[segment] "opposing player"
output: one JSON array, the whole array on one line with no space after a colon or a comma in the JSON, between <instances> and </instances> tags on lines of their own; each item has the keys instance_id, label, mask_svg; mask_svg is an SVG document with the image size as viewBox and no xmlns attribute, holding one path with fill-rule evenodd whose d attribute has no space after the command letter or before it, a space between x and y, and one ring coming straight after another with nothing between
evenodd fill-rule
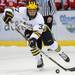
<instances>
[{"instance_id":1,"label":"opposing player","mask_svg":"<svg viewBox=\"0 0 75 75\"><path fill-rule=\"evenodd\" d=\"M59 54L64 60L64 61L69 62L70 60L68 56L63 52L62 51L60 47L56 41L54 39L49 28L49 27L44 24L44 20L42 16L38 11L37 8L38 10L37 4L34 2L28 2L30 3L26 6L28 7L20 7L19 9L19 13L23 13L21 14L19 14L19 16L16 17L22 16L20 17L21 21L23 21L22 25L25 26L26 26L26 28L24 34L26 39L29 43L29 45L31 48L31 50L30 50L33 56L36 58L37 62L37 68L43 68L44 65L42 56L40 51L42 48L42 42L44 42L44 45L49 46L50 49L53 50ZM8 23L12 21L10 20L14 20L13 19L16 15L14 14L16 13L12 11L14 10L8 9L10 10L7 10L3 13L5 13L4 18L4 22L8 24L10 24ZM17 14L18 15L18 12Z\"/></svg>"}]
</instances>

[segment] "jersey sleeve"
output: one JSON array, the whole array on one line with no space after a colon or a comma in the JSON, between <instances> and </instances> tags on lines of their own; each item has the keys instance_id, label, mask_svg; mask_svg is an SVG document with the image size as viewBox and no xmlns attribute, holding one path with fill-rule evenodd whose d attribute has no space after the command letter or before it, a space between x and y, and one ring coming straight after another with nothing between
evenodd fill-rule
<instances>
[{"instance_id":1,"label":"jersey sleeve","mask_svg":"<svg viewBox=\"0 0 75 75\"><path fill-rule=\"evenodd\" d=\"M24 19L23 18L26 14L26 7L19 7L21 8L16 8L15 11L14 15L17 20L20 19L23 23Z\"/></svg>"},{"instance_id":2,"label":"jersey sleeve","mask_svg":"<svg viewBox=\"0 0 75 75\"><path fill-rule=\"evenodd\" d=\"M15 11L15 12L20 13L22 14L26 12L26 7L18 7L20 8L16 8Z\"/></svg>"}]
</instances>

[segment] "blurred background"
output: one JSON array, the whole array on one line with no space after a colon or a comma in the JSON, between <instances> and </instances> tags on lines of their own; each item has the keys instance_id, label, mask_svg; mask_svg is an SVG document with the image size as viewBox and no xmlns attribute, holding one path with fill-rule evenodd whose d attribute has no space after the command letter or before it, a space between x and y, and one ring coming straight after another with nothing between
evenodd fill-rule
<instances>
[{"instance_id":1,"label":"blurred background","mask_svg":"<svg viewBox=\"0 0 75 75\"><path fill-rule=\"evenodd\" d=\"M31 0L0 0L0 12L3 12L4 9L8 7L12 7L10 6L14 7L18 7L25 6L28 1L33 1ZM57 10L63 10L61 9L66 10L74 10L75 8L75 0L54 0L55 5ZM43 0L40 0L40 3L42 1L43 3ZM39 0L35 0L37 1Z\"/></svg>"},{"instance_id":2,"label":"blurred background","mask_svg":"<svg viewBox=\"0 0 75 75\"><path fill-rule=\"evenodd\" d=\"M0 45L15 45L24 46L28 43L26 42L25 42L22 36L16 32L10 27L9 28L7 24L6 26L2 20L2 17L1 16L4 11L5 8L11 7L15 9L19 8L20 7L26 7L26 4L30 1L36 1L39 7L39 12L44 16L42 17L46 18L46 16L51 16L49 15L53 16L53 18L52 31L56 40L62 45L70 45L75 46L75 0L0 0ZM17 22L17 20L15 24L19 24Z\"/></svg>"}]
</instances>

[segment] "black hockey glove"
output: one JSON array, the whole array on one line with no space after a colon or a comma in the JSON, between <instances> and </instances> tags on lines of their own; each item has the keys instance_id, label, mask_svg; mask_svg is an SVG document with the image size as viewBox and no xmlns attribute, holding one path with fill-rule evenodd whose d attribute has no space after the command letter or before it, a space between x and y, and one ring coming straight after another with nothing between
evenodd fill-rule
<instances>
[{"instance_id":1,"label":"black hockey glove","mask_svg":"<svg viewBox=\"0 0 75 75\"><path fill-rule=\"evenodd\" d=\"M5 15L4 19L3 19L6 24L10 24L9 23L12 19L14 15L13 14L12 12L8 11L7 12L6 10Z\"/></svg>"}]
</instances>

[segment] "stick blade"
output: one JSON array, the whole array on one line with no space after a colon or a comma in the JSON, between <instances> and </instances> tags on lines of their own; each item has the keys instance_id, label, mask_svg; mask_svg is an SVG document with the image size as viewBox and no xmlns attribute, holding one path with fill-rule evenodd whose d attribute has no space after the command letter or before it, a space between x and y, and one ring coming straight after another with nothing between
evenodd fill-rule
<instances>
[{"instance_id":1,"label":"stick blade","mask_svg":"<svg viewBox=\"0 0 75 75\"><path fill-rule=\"evenodd\" d=\"M70 71L75 71L75 67L71 68L66 69Z\"/></svg>"}]
</instances>

